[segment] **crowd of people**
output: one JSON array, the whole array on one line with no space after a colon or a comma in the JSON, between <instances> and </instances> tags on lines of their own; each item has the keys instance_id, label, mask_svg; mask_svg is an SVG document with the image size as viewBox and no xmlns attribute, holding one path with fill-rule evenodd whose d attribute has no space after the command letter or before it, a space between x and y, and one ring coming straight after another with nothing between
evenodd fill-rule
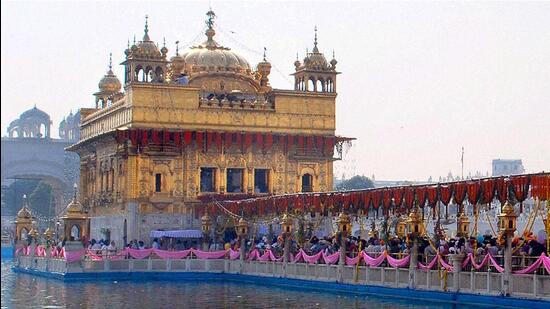
<instances>
[{"instance_id":1,"label":"crowd of people","mask_svg":"<svg viewBox=\"0 0 550 309\"><path fill-rule=\"evenodd\" d=\"M504 240L490 235L479 236L477 237L460 237L433 239L422 237L418 239L418 260L426 262L438 254L445 256L452 254L472 254L480 259L487 254L498 258L504 256ZM359 236L350 236L346 238L346 256L355 257L362 251L373 257L380 256L384 251L396 258L400 258L412 252L412 242L408 238L395 236L384 239L379 238L377 234L366 239ZM330 255L340 250L341 242L341 236L337 235L321 237L313 236L299 243L296 238L291 238L289 249L290 254L296 255L301 249L308 255L314 255L320 252ZM151 248L163 250L176 251L193 248L198 249L206 249L198 240L194 241L163 237L151 239L148 244L142 240L133 239L122 247L138 250L142 250ZM516 237L512 240L513 256L530 257L536 258L547 251L545 239L539 240L531 233L527 233L521 237ZM257 249L262 256L266 251L270 250L277 256L283 256L285 242L282 235L261 235L257 237L250 237L245 242L245 252ZM82 239L84 246L95 254L109 255L116 254L118 249L114 241L101 239L97 242L94 238L89 241ZM206 250L212 251L232 249L236 251L240 249L240 242L235 234L230 234L219 241L211 240ZM60 242L57 246L62 247L64 243Z\"/></svg>"}]
</instances>

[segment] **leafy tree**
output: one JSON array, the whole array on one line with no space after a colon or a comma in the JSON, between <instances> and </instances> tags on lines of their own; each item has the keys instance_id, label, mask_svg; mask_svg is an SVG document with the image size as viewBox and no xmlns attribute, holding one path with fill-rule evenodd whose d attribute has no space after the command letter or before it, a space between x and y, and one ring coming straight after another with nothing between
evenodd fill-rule
<instances>
[{"instance_id":1,"label":"leafy tree","mask_svg":"<svg viewBox=\"0 0 550 309\"><path fill-rule=\"evenodd\" d=\"M49 217L54 214L50 214L51 206L52 190L51 186L44 182L40 182L29 196L29 203L32 211L43 216Z\"/></svg>"},{"instance_id":2,"label":"leafy tree","mask_svg":"<svg viewBox=\"0 0 550 309\"><path fill-rule=\"evenodd\" d=\"M2 190L2 205L3 203L2 214L5 215L15 215L19 210L22 206L23 195L27 195L28 198L35 189L39 182L38 180L18 179Z\"/></svg>"},{"instance_id":3,"label":"leafy tree","mask_svg":"<svg viewBox=\"0 0 550 309\"><path fill-rule=\"evenodd\" d=\"M368 178L369 177L356 175L349 179L344 180L334 188L337 190L346 190L361 189L374 188L374 185L372 181Z\"/></svg>"}]
</instances>

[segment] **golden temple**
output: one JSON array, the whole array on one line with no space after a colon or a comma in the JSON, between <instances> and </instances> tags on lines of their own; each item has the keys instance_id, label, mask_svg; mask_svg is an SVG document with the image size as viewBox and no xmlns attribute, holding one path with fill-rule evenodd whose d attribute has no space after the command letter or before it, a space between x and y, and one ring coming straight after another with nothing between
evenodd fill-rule
<instances>
[{"instance_id":1,"label":"golden temple","mask_svg":"<svg viewBox=\"0 0 550 309\"><path fill-rule=\"evenodd\" d=\"M199 225L193 209L209 196L235 197L332 190L334 149L340 150L343 142L350 139L335 136L336 64L335 58L329 62L319 50L316 30L313 50L301 61L295 60L295 88L290 90L272 88L269 81L271 66L265 57L254 67L243 57L216 42L214 24L215 14L210 10L207 14L206 40L201 44L192 47L180 55L179 50L169 60L167 47L160 48L151 40L147 18L142 40L127 47L123 64L125 68L124 86L110 69L101 80L95 96L95 108L82 108L81 133L79 142L67 149L80 155L80 201L88 211L91 219L91 237L99 238L106 237L119 241L147 237L150 230L192 228ZM107 230L110 235L101 236Z\"/></svg>"}]
</instances>

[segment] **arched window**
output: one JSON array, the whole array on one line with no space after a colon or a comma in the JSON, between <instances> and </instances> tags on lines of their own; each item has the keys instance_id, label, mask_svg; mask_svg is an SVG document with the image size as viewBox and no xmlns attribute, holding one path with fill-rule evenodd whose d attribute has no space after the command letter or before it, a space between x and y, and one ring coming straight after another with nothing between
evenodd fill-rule
<instances>
[{"instance_id":1,"label":"arched window","mask_svg":"<svg viewBox=\"0 0 550 309\"><path fill-rule=\"evenodd\" d=\"M163 71L161 67L157 67L155 71L156 78L156 82L162 83L164 80Z\"/></svg>"},{"instance_id":2,"label":"arched window","mask_svg":"<svg viewBox=\"0 0 550 309\"><path fill-rule=\"evenodd\" d=\"M308 81L307 88L306 90L309 91L315 91L315 81L312 76Z\"/></svg>"},{"instance_id":3,"label":"arched window","mask_svg":"<svg viewBox=\"0 0 550 309\"><path fill-rule=\"evenodd\" d=\"M328 78L326 84L327 82L327 90L325 91L330 92L334 92L333 86L333 82L332 79Z\"/></svg>"},{"instance_id":4,"label":"arched window","mask_svg":"<svg viewBox=\"0 0 550 309\"><path fill-rule=\"evenodd\" d=\"M155 74L152 67L147 67L145 70L146 74L145 72L146 78L145 76L146 82L153 82L155 79Z\"/></svg>"},{"instance_id":5,"label":"arched window","mask_svg":"<svg viewBox=\"0 0 550 309\"><path fill-rule=\"evenodd\" d=\"M136 76L135 80L139 81L140 82L144 82L145 80L145 73L141 66L138 66L136 69Z\"/></svg>"},{"instance_id":6,"label":"arched window","mask_svg":"<svg viewBox=\"0 0 550 309\"><path fill-rule=\"evenodd\" d=\"M302 192L313 192L313 177L311 174L307 173L302 176Z\"/></svg>"},{"instance_id":7,"label":"arched window","mask_svg":"<svg viewBox=\"0 0 550 309\"><path fill-rule=\"evenodd\" d=\"M79 240L80 238L80 232L81 234L80 227L76 224L74 224L71 228L70 232L70 236L71 240Z\"/></svg>"},{"instance_id":8,"label":"arched window","mask_svg":"<svg viewBox=\"0 0 550 309\"><path fill-rule=\"evenodd\" d=\"M316 85L316 91L319 92L324 92L325 90L325 84L323 79L321 78L317 80Z\"/></svg>"}]
</instances>

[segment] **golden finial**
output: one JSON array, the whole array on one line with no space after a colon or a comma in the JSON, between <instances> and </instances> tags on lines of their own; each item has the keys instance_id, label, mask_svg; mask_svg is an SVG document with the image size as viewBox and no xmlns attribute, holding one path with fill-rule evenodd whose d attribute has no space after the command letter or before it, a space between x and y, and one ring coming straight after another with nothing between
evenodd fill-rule
<instances>
[{"instance_id":1,"label":"golden finial","mask_svg":"<svg viewBox=\"0 0 550 309\"><path fill-rule=\"evenodd\" d=\"M263 56L263 61L266 62L266 47L262 48L264 49Z\"/></svg>"},{"instance_id":2,"label":"golden finial","mask_svg":"<svg viewBox=\"0 0 550 309\"><path fill-rule=\"evenodd\" d=\"M211 8L210 8L208 12L205 14L209 17L208 18L206 22L206 26L207 25L209 29L213 29L214 22L214 18L216 17L215 13L213 12Z\"/></svg>"},{"instance_id":3,"label":"golden finial","mask_svg":"<svg viewBox=\"0 0 550 309\"><path fill-rule=\"evenodd\" d=\"M145 18L145 29L144 31L146 35L148 32L148 15L146 15Z\"/></svg>"},{"instance_id":4,"label":"golden finial","mask_svg":"<svg viewBox=\"0 0 550 309\"><path fill-rule=\"evenodd\" d=\"M130 49L130 42L129 37L127 43L127 48Z\"/></svg>"},{"instance_id":5,"label":"golden finial","mask_svg":"<svg viewBox=\"0 0 550 309\"><path fill-rule=\"evenodd\" d=\"M316 53L318 52L317 43L318 45L317 38L317 26L315 26L314 29L315 34L314 39L314 47L313 52Z\"/></svg>"},{"instance_id":6,"label":"golden finial","mask_svg":"<svg viewBox=\"0 0 550 309\"><path fill-rule=\"evenodd\" d=\"M177 41L175 42L176 46L176 56L179 56L179 41Z\"/></svg>"},{"instance_id":7,"label":"golden finial","mask_svg":"<svg viewBox=\"0 0 550 309\"><path fill-rule=\"evenodd\" d=\"M110 53L109 56L109 71L112 71L112 53Z\"/></svg>"},{"instance_id":8,"label":"golden finial","mask_svg":"<svg viewBox=\"0 0 550 309\"><path fill-rule=\"evenodd\" d=\"M134 34L133 41L133 45L136 45L136 37Z\"/></svg>"},{"instance_id":9,"label":"golden finial","mask_svg":"<svg viewBox=\"0 0 550 309\"><path fill-rule=\"evenodd\" d=\"M145 25L144 32L143 41L150 41L150 39L148 35L148 15L146 15L145 18Z\"/></svg>"},{"instance_id":10,"label":"golden finial","mask_svg":"<svg viewBox=\"0 0 550 309\"><path fill-rule=\"evenodd\" d=\"M299 55L297 51L296 54L296 61L299 61Z\"/></svg>"},{"instance_id":11,"label":"golden finial","mask_svg":"<svg viewBox=\"0 0 550 309\"><path fill-rule=\"evenodd\" d=\"M163 37L163 47L167 46L166 45L165 37Z\"/></svg>"}]
</instances>

